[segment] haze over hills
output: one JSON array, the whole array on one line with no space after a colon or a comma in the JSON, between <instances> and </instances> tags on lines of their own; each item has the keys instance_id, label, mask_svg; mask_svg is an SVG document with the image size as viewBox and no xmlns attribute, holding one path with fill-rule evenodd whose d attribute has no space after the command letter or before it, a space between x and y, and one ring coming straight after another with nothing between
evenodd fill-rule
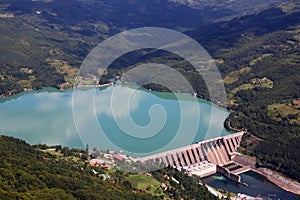
<instances>
[{"instance_id":1,"label":"haze over hills","mask_svg":"<svg viewBox=\"0 0 300 200\"><path fill-rule=\"evenodd\" d=\"M1 12L15 13L17 15L30 14L34 14L37 10L42 12L41 18L45 18L48 22L63 25L66 29L68 26L81 25L87 23L91 24L95 23L106 28L119 30L143 26L156 26L174 28L176 29L193 27L208 23L225 18L230 18L258 12L279 4L284 0L252 1L190 1L184 2L180 1L160 0L149 0L143 1L125 0L116 0L112 1L106 0L77 0L73 1L61 0L39 1L23 0L3 0L1 3Z\"/></svg>"},{"instance_id":2,"label":"haze over hills","mask_svg":"<svg viewBox=\"0 0 300 200\"><path fill-rule=\"evenodd\" d=\"M190 7L195 8L201 10L207 9L210 10L222 10L227 11L225 15L219 19L217 19L217 21L223 19L231 19L234 17L239 17L239 16L251 14L262 11L262 10L270 8L280 4L281 3L287 1L281 0L271 0L267 1L261 0L255 0L251 1L243 0L234 0L230 1L218 0L211 0L213 1L205 0L171 0L169 1L174 2L190 6Z\"/></svg>"}]
</instances>

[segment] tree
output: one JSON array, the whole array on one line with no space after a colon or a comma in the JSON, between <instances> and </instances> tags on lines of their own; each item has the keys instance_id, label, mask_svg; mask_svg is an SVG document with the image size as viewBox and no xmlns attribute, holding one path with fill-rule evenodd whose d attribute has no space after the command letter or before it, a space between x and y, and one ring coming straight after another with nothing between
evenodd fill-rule
<instances>
[{"instance_id":1,"label":"tree","mask_svg":"<svg viewBox=\"0 0 300 200\"><path fill-rule=\"evenodd\" d=\"M70 147L63 147L62 149L62 153L64 157L71 156L71 152L69 148Z\"/></svg>"},{"instance_id":2,"label":"tree","mask_svg":"<svg viewBox=\"0 0 300 200\"><path fill-rule=\"evenodd\" d=\"M132 190L133 188L132 184L128 181L127 180L123 182L123 185L126 190Z\"/></svg>"}]
</instances>

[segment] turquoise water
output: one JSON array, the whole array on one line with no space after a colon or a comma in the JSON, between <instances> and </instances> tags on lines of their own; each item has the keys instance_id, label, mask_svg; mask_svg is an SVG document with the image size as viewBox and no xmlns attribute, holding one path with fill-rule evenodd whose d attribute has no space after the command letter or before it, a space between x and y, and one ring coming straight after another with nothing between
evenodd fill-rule
<instances>
[{"instance_id":1,"label":"turquoise water","mask_svg":"<svg viewBox=\"0 0 300 200\"><path fill-rule=\"evenodd\" d=\"M123 86L112 86L106 88L62 91L51 88L35 91L25 92L12 97L0 100L0 133L23 139L32 144L43 143L50 145L60 144L64 146L84 148L85 144L89 144L90 149L96 147L103 149L122 150L127 153L138 156L147 155L187 145L202 140L230 134L223 127L223 123L229 112L206 101L195 98L188 94L179 94L152 92L142 89L136 90L131 87ZM206 183L218 188L223 188L233 192L240 192L255 196L259 195L263 196L276 193L280 199L297 199L295 195L288 193L269 182L260 175L246 173L242 175L242 180L247 183L249 187L242 186L228 180L218 174L204 179Z\"/></svg>"},{"instance_id":2,"label":"turquoise water","mask_svg":"<svg viewBox=\"0 0 300 200\"><path fill-rule=\"evenodd\" d=\"M250 171L240 175L241 177L242 182L248 183L247 187L232 181L226 178L220 174L216 174L205 178L202 180L207 184L219 189L224 189L231 192L236 193L240 193L247 194L254 197L263 197L264 199L275 200L298 200L299 198L298 196L289 192L288 192L273 184L264 177L252 171Z\"/></svg>"},{"instance_id":3,"label":"turquoise water","mask_svg":"<svg viewBox=\"0 0 300 200\"><path fill-rule=\"evenodd\" d=\"M84 89L61 91L49 88L38 91L27 92L5 99L1 99L0 106L0 133L23 139L32 144L41 143L52 145L58 144L71 147L83 147L88 143L90 148L95 147L102 149L120 150L131 155L143 156L188 145L195 142L229 134L222 126L229 112L206 101L197 99L188 94L179 94L152 92L142 89L137 90L129 86L118 85L99 89Z\"/></svg>"}]
</instances>

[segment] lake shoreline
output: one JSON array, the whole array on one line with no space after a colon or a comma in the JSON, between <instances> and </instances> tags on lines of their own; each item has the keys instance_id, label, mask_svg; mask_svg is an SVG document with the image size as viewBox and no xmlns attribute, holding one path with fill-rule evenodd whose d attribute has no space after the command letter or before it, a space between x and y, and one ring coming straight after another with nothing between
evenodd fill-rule
<instances>
[{"instance_id":1,"label":"lake shoreline","mask_svg":"<svg viewBox=\"0 0 300 200\"><path fill-rule=\"evenodd\" d=\"M255 160L254 163L251 163L252 169L255 172L262 175L263 176L271 182L283 189L287 191L295 194L300 195L300 183L292 179L288 179L282 175L270 169L264 168L256 168L255 165ZM4 99L9 98L16 96L23 95L21 94L29 91L24 91L16 94L12 95L8 97L0 97L0 99ZM62 90L55 88L50 87L52 88L48 90L51 91L51 90L59 92L60 91L64 91L73 90L71 89L64 89ZM211 101L208 101L204 99L202 99L210 103L215 104ZM37 90L32 90L35 91L39 91ZM231 124L228 121L229 125ZM232 128L230 125L229 128L230 126L232 130ZM225 127L224 127L225 129L227 128Z\"/></svg>"}]
</instances>

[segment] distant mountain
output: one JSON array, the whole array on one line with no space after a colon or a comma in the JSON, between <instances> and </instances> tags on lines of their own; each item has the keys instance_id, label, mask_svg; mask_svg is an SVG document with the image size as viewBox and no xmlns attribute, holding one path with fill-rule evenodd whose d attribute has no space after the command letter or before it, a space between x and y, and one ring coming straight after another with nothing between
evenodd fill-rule
<instances>
[{"instance_id":1,"label":"distant mountain","mask_svg":"<svg viewBox=\"0 0 300 200\"><path fill-rule=\"evenodd\" d=\"M243 139L241 151L252 156L256 157L258 166L264 166L281 172L295 179L300 180L300 147L296 144L300 143L300 105L298 102L300 99L300 73L299 69L300 61L300 39L299 35L300 31L300 3L282 5L276 8L269 9L260 13L234 19L228 22L223 22L206 25L193 30L185 32L195 39L207 49L216 60L219 68L223 76L223 81L226 87L228 102L228 107L232 112L224 124L229 128L233 127L237 129L247 129L248 132Z\"/></svg>"},{"instance_id":2,"label":"distant mountain","mask_svg":"<svg viewBox=\"0 0 300 200\"><path fill-rule=\"evenodd\" d=\"M282 0L250 0L252 1L244 0L234 0L230 1L222 0L169 0L170 2L174 2L192 7L201 10L226 10L228 11L227 15L225 15L220 19L230 19L234 17L238 17L243 15L247 15L260 12L261 11L278 5L281 3L286 2L288 1Z\"/></svg>"},{"instance_id":3,"label":"distant mountain","mask_svg":"<svg viewBox=\"0 0 300 200\"><path fill-rule=\"evenodd\" d=\"M158 26L178 29L198 26L222 19L230 19L234 17L250 14L255 12L259 12L278 4L284 0L271 0L265 1L261 0L249 1L244 0L240 1L226 1L222 0L214 1L205 0L203 1L197 0L193 1L169 0L145 0L141 1L133 0L74 0L71 1L67 0L37 0L33 1L29 0L1 0L2 8L2 12L12 12L18 15L29 14L33 14L40 10L41 17L50 22L65 26L65 27L78 25L86 23L92 23L101 22L110 28L116 27L117 30L143 26Z\"/></svg>"},{"instance_id":4,"label":"distant mountain","mask_svg":"<svg viewBox=\"0 0 300 200\"><path fill-rule=\"evenodd\" d=\"M1 0L0 5L0 46L0 95L4 96L14 94L21 91L25 88L30 89L37 89L44 86L61 87L71 87L78 68L83 60L90 50L107 37L123 30L136 27L153 26L166 27L183 31L201 26L226 18L230 19L235 16L240 16L248 13L245 9L256 12L280 2L279 0L259 1L198 1L193 7L195 1L187 1L149 0L142 1L130 0L71 0ZM195 37L205 37L206 41L216 40L214 32L218 33L218 24L204 26L193 31L200 33ZM246 28L240 24L235 24L237 28L242 30ZM237 37L236 33L232 32L228 37ZM27 73L23 70L31 69L32 73ZM234 20L228 26L234 25Z\"/></svg>"},{"instance_id":5,"label":"distant mountain","mask_svg":"<svg viewBox=\"0 0 300 200\"><path fill-rule=\"evenodd\" d=\"M236 18L227 22L222 22L214 23L202 26L197 28L190 31L184 32L195 39L207 48L211 50L211 53L226 48L233 47L233 45L239 42L243 37L243 35L252 34L256 36L261 36L265 34L287 29L292 26L297 26L300 21L300 8L296 8L291 12L285 12L281 7L277 7L268 9L259 13L245 16L244 17Z\"/></svg>"}]
</instances>

